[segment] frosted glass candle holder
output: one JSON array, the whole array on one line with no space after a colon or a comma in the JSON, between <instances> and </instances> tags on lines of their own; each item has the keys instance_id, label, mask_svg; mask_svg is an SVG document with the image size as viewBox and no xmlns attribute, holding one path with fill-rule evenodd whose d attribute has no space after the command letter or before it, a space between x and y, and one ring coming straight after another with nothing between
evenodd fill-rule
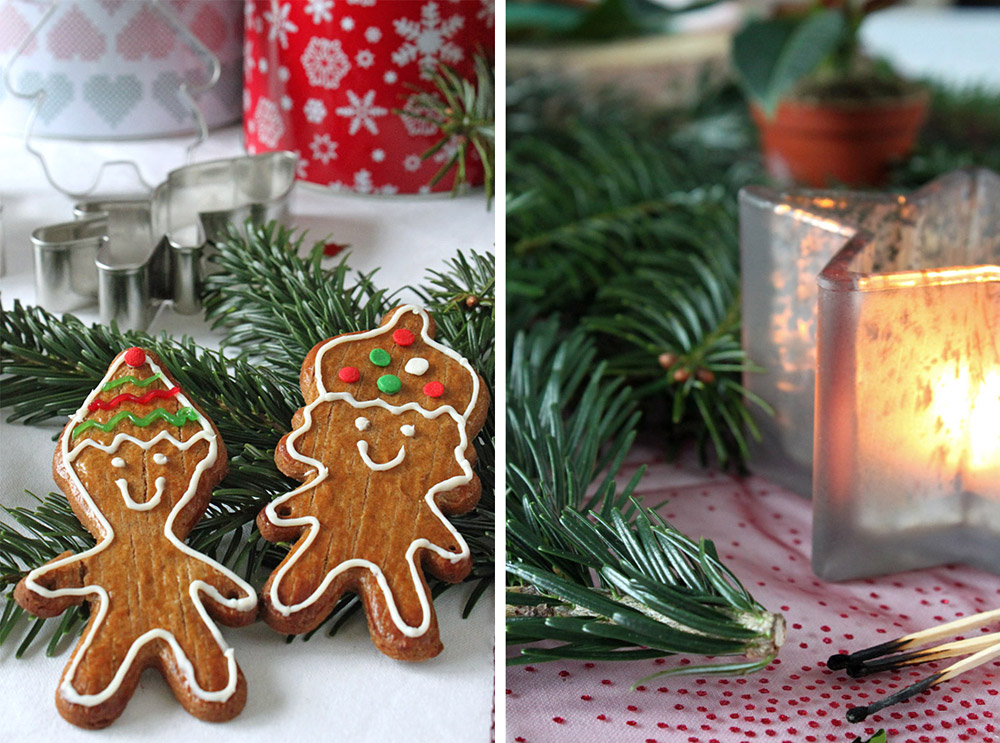
<instances>
[{"instance_id":1,"label":"frosted glass candle holder","mask_svg":"<svg viewBox=\"0 0 1000 743\"><path fill-rule=\"evenodd\" d=\"M964 563L1000 574L1000 176L988 171L961 171L945 176L883 215L885 222L872 231L857 231L819 274L816 373L813 569L822 579L842 580L949 563Z\"/></svg>"},{"instance_id":2,"label":"frosted glass candle holder","mask_svg":"<svg viewBox=\"0 0 1000 743\"><path fill-rule=\"evenodd\" d=\"M774 408L772 417L752 405L754 419L761 432L761 442L751 442L751 470L808 498L812 492L816 336L817 274L859 232L871 235L877 242L887 244L898 241L901 229L900 215L910 200L885 193L800 190L782 192L755 186L744 188L739 196L742 293L743 345L751 358L766 369L764 373L745 373L743 385ZM918 203L922 191L912 197Z\"/></svg>"}]
</instances>

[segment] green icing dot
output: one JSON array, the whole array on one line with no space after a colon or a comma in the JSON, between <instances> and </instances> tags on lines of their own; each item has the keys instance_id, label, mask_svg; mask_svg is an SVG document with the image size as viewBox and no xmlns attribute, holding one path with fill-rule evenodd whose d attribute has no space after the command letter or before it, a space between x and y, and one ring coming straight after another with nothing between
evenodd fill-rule
<instances>
[{"instance_id":1,"label":"green icing dot","mask_svg":"<svg viewBox=\"0 0 1000 743\"><path fill-rule=\"evenodd\" d=\"M389 353L383 349L379 348L375 348L370 352L369 357L370 361L377 366L384 367L389 365L391 361L391 358Z\"/></svg>"},{"instance_id":2,"label":"green icing dot","mask_svg":"<svg viewBox=\"0 0 1000 743\"><path fill-rule=\"evenodd\" d=\"M380 391L387 394L394 394L400 391L401 387L401 380L396 375L387 374L379 377L377 381L377 386Z\"/></svg>"}]
</instances>

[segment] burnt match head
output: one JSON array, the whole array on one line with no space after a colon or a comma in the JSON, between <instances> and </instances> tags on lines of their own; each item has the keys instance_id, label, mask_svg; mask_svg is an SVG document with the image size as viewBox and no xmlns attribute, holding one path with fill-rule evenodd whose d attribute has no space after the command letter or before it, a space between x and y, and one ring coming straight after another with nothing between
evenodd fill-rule
<instances>
[{"instance_id":1,"label":"burnt match head","mask_svg":"<svg viewBox=\"0 0 1000 743\"><path fill-rule=\"evenodd\" d=\"M856 723L864 721L867 717L869 713L869 708L866 706L860 706L849 709L847 712L847 720L852 723Z\"/></svg>"},{"instance_id":2,"label":"burnt match head","mask_svg":"<svg viewBox=\"0 0 1000 743\"><path fill-rule=\"evenodd\" d=\"M852 658L849 654L840 653L830 656L826 662L828 669L833 670L841 670L847 667Z\"/></svg>"}]
</instances>

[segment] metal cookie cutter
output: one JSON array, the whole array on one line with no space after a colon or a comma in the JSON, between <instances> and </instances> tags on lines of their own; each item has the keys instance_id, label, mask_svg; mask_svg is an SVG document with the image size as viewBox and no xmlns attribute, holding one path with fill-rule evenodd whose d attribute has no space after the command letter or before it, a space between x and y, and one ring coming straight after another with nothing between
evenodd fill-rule
<instances>
[{"instance_id":1,"label":"metal cookie cutter","mask_svg":"<svg viewBox=\"0 0 1000 743\"><path fill-rule=\"evenodd\" d=\"M194 164L172 171L149 199L90 201L78 203L73 210L77 220L39 228L32 233L37 304L53 312L74 311L98 301L102 323L116 322L122 329L146 329L163 299L170 299L178 313L191 314L200 310L200 288L206 272L205 260L230 221L239 226L248 218L258 224L285 217L298 159L294 153L281 151Z\"/></svg>"}]
</instances>

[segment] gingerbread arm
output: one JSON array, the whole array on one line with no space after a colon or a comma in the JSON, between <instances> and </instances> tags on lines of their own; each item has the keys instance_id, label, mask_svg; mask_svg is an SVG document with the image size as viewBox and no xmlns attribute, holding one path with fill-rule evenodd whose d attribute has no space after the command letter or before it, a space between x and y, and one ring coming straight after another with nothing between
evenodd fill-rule
<instances>
[{"instance_id":1,"label":"gingerbread arm","mask_svg":"<svg viewBox=\"0 0 1000 743\"><path fill-rule=\"evenodd\" d=\"M257 593L253 588L234 573L213 560L199 553L189 553L190 560L187 566L187 574L191 577L192 597L197 594L201 603L210 616L228 626L244 626L253 622L257 615Z\"/></svg>"},{"instance_id":2,"label":"gingerbread arm","mask_svg":"<svg viewBox=\"0 0 1000 743\"><path fill-rule=\"evenodd\" d=\"M53 617L60 614L71 606L83 603L87 593L79 589L84 588L89 552L77 554L67 551L45 564L33 570L20 580L15 589L14 596L19 605L32 614L41 617Z\"/></svg>"}]
</instances>

